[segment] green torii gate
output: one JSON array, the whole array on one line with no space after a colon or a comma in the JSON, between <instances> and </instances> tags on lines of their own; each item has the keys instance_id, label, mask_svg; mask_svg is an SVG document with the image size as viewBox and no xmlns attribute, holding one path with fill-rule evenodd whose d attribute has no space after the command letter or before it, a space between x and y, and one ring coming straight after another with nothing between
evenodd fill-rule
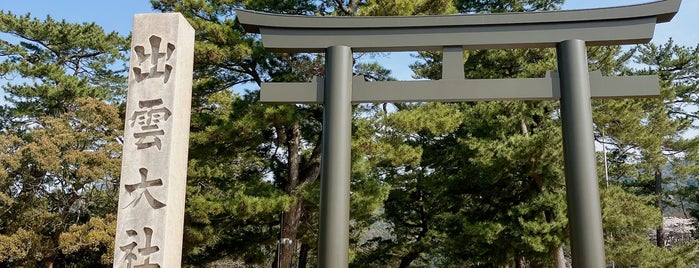
<instances>
[{"instance_id":1,"label":"green torii gate","mask_svg":"<svg viewBox=\"0 0 699 268\"><path fill-rule=\"evenodd\" d=\"M658 76L604 77L598 72L588 73L586 45L616 45L646 43L651 41L656 23L669 22L678 11L681 0L667 0L638 5L582 10L520 13L393 17L289 16L237 10L237 18L248 33L261 33L263 45L269 50L281 52L326 52L326 78L303 83L262 83L261 101L269 103L324 103L321 176L319 267L347 267L349 247L349 221L351 104L366 102L483 101L494 100L560 100L563 135L568 216L571 228L571 248L574 267L605 267L603 235L594 145L590 98L650 97L659 95ZM550 72L543 78L497 79L464 79L463 49L544 48L557 47L558 72ZM443 79L434 81L372 82L352 78L352 52L419 51L424 50L443 50Z\"/></svg>"}]
</instances>

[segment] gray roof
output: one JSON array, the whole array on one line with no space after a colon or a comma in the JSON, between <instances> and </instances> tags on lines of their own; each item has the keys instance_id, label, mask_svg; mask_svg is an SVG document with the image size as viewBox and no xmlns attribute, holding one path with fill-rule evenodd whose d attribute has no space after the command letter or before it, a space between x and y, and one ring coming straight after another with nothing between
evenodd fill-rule
<instances>
[{"instance_id":1,"label":"gray roof","mask_svg":"<svg viewBox=\"0 0 699 268\"><path fill-rule=\"evenodd\" d=\"M678 11L681 0L666 0L637 5L580 10L483 14L424 16L355 17L281 15L241 10L237 11L237 18L248 33L261 33L263 43L267 49L285 52L321 52L331 46L342 45L352 47L353 51L395 51L438 50L445 46L461 46L465 49L551 47L562 40L579 39L586 41L590 45L612 45L645 43L650 41L656 24L670 21Z\"/></svg>"}]
</instances>

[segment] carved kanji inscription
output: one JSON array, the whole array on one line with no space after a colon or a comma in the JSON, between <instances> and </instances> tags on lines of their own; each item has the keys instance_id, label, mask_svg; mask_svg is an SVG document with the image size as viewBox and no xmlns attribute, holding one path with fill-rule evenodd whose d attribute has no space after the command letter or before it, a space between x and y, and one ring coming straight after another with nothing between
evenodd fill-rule
<instances>
[{"instance_id":1,"label":"carved kanji inscription","mask_svg":"<svg viewBox=\"0 0 699 268\"><path fill-rule=\"evenodd\" d=\"M171 74L173 67L170 63L175 48L175 44L169 43L163 44L162 38L156 35L152 35L149 39L149 43L150 47L140 46L134 46L134 52L138 59L137 66L133 67L136 80L139 82L149 78L163 78L163 83L167 83Z\"/></svg>"},{"instance_id":2,"label":"carved kanji inscription","mask_svg":"<svg viewBox=\"0 0 699 268\"><path fill-rule=\"evenodd\" d=\"M136 143L137 149L143 149L155 146L159 151L162 147L160 136L165 135L165 131L158 124L168 120L173 113L165 107L162 107L163 103L162 99L151 100L139 101L139 106L140 110L134 111L130 119L131 123L131 127L135 127L140 128L140 131L133 134L136 139Z\"/></svg>"},{"instance_id":3,"label":"carved kanji inscription","mask_svg":"<svg viewBox=\"0 0 699 268\"><path fill-rule=\"evenodd\" d=\"M143 247L137 248L140 241L139 236L137 231L131 229L126 231L127 235L130 239L137 240L119 247L120 250L125 253L125 258L121 261L121 265L125 264L127 268L160 268L160 265L156 263L150 263L150 255L160 250L160 247L152 245L153 230L148 227L143 227L143 234L145 235ZM139 264L136 264L139 256L144 257L143 262Z\"/></svg>"},{"instance_id":4,"label":"carved kanji inscription","mask_svg":"<svg viewBox=\"0 0 699 268\"><path fill-rule=\"evenodd\" d=\"M166 206L166 204L154 198L147 188L152 187L161 186L164 184L160 178L152 180L148 180L148 170L145 168L140 168L139 171L141 179L139 183L133 184L129 184L125 185L125 188L130 195L134 196L131 202L128 203L124 208L136 206L141 199L144 197L152 209L158 209Z\"/></svg>"}]
</instances>

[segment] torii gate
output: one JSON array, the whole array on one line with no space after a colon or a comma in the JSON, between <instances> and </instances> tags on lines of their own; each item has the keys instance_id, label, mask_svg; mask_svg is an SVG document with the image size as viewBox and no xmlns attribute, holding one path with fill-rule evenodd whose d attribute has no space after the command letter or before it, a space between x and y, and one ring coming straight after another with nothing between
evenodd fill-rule
<instances>
[{"instance_id":1,"label":"torii gate","mask_svg":"<svg viewBox=\"0 0 699 268\"><path fill-rule=\"evenodd\" d=\"M599 72L588 73L586 46L636 44L650 42L656 24L670 21L678 11L681 0L667 0L638 5L582 10L520 13L393 17L288 16L237 10L237 18L248 33L261 33L263 45L269 50L281 52L326 52L326 79L315 79L310 83L262 83L261 101L271 103L324 103L321 176L319 267L347 267L349 247L349 220L351 104L365 102L477 101L498 100L560 100L563 135L568 216L571 228L571 248L574 267L605 267L603 234L594 145L591 98L649 97L659 95L658 76L602 77ZM557 47L558 73L551 72L544 78L504 79L464 79L463 49L544 48ZM434 81L370 82L352 78L352 52L419 51L424 50L443 50L443 79Z\"/></svg>"}]
</instances>

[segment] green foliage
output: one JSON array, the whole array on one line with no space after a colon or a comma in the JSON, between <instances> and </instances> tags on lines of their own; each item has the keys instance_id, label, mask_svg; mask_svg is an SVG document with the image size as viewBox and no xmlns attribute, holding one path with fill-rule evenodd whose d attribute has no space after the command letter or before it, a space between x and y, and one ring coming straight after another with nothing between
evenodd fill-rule
<instances>
[{"instance_id":1,"label":"green foliage","mask_svg":"<svg viewBox=\"0 0 699 268\"><path fill-rule=\"evenodd\" d=\"M660 224L662 220L662 215L657 209L653 207L653 199L646 197L640 197L629 192L618 186L613 185L603 189L601 192L602 208L604 228L607 236L617 235L623 233L635 234L641 237L645 237L647 230ZM627 212L633 211L632 215Z\"/></svg>"},{"instance_id":2,"label":"green foliage","mask_svg":"<svg viewBox=\"0 0 699 268\"><path fill-rule=\"evenodd\" d=\"M693 267L699 260L697 254L697 245L696 241L687 245L674 247L670 249L658 247L648 240L648 231L662 223L662 214L654 205L654 197L640 197L631 193L618 186L613 185L601 191L602 197L603 218L605 234L605 248L607 259L622 267Z\"/></svg>"},{"instance_id":3,"label":"green foliage","mask_svg":"<svg viewBox=\"0 0 699 268\"><path fill-rule=\"evenodd\" d=\"M559 9L561 4L563 4L564 0L457 0L456 5L460 13L490 13L513 12L538 11L552 10Z\"/></svg>"},{"instance_id":4,"label":"green foliage","mask_svg":"<svg viewBox=\"0 0 699 268\"><path fill-rule=\"evenodd\" d=\"M399 16L422 15L432 15L455 14L457 11L453 5L452 1L446 0L432 1L434 0L397 0L399 1L391 0L368 0L365 6L360 9L359 15L366 16Z\"/></svg>"},{"instance_id":5,"label":"green foliage","mask_svg":"<svg viewBox=\"0 0 699 268\"><path fill-rule=\"evenodd\" d=\"M36 118L35 125L31 130L23 134L9 130L2 134L7 138L0 142L0 163L4 171L0 178L0 182L3 186L3 195L13 201L2 204L1 236L10 236L20 229L31 232L43 242L33 244L33 250L42 252L22 259L2 259L11 263L33 263L52 262L61 252L60 235L73 225L115 211L116 178L118 177L119 163L118 159L120 146L114 139L123 125L115 108L95 99L82 99L75 100L73 111L65 112L59 117L46 117ZM112 239L100 240L103 246L113 243Z\"/></svg>"},{"instance_id":6,"label":"green foliage","mask_svg":"<svg viewBox=\"0 0 699 268\"><path fill-rule=\"evenodd\" d=\"M60 234L59 246L62 250L62 253L66 255L66 262L70 263L76 267L80 266L85 267L93 267L99 265L105 266L112 264L113 259L115 230L116 230L116 214L107 214L104 218L97 216L91 218L88 222L78 225L72 225L64 232Z\"/></svg>"},{"instance_id":7,"label":"green foliage","mask_svg":"<svg viewBox=\"0 0 699 268\"><path fill-rule=\"evenodd\" d=\"M560 123L555 115L557 102L484 102L455 105L436 104L398 105L397 118L412 118L409 124L395 126L397 132L414 133L408 144L418 144L423 150L420 168L408 169L408 174L396 173L393 183L396 187L395 204L401 204L389 210L393 195L387 201L387 218L392 224L396 239L382 241L375 247L397 255L399 259L412 251L399 248L406 247L420 253L421 258L416 263L439 263L443 265L507 265L523 256L531 263L552 263L551 254L567 241L561 153ZM546 71L556 68L553 50L516 50L482 50L465 52L464 70L467 78L543 77ZM425 61L410 65L417 77L437 79L441 76L441 53L421 52L419 57ZM427 245L410 237L420 237L404 229L418 230L414 220L391 216L391 212L397 215L419 215L422 202L429 208L420 222L429 226ZM413 122L424 122L416 125L443 126L442 133L417 127L411 128ZM451 107L451 111L441 112L433 107ZM417 184L404 184L416 180ZM408 194L411 190L421 194Z\"/></svg>"},{"instance_id":8,"label":"green foliage","mask_svg":"<svg viewBox=\"0 0 699 268\"><path fill-rule=\"evenodd\" d=\"M64 21L58 22L49 17L43 21L32 18L28 15L18 16L10 13L0 12L0 31L20 39L17 43L4 39L0 43L0 54L2 58L0 65L0 76L10 81L17 77L21 77L20 81L4 84L3 88L8 94L6 100L13 105L13 117L27 116L56 115L66 111L67 107L75 97L92 97L112 101L124 92L122 70L111 70L109 65L125 57L120 53L127 48L127 41L114 32L106 34L101 27L93 23L73 24Z\"/></svg>"},{"instance_id":9,"label":"green foliage","mask_svg":"<svg viewBox=\"0 0 699 268\"><path fill-rule=\"evenodd\" d=\"M560 143L560 128L557 121L547 115L553 111L552 103L494 102L465 105L467 119L462 125L460 133L453 138L457 144L444 144L441 148L462 148L440 163L440 172L446 172L456 186L448 192L457 200L446 202L455 203L449 225L458 227L447 227L448 237L459 237L450 241L454 256L469 256L463 261L504 265L523 255L543 263L555 248L563 244L567 237L565 233L566 223ZM479 241L466 248L459 241Z\"/></svg>"},{"instance_id":10,"label":"green foliage","mask_svg":"<svg viewBox=\"0 0 699 268\"><path fill-rule=\"evenodd\" d=\"M108 34L95 24L76 24L55 21L49 17L42 21L23 16L0 12L0 31L11 37L0 41L0 75L7 102L2 106L3 116L0 145L0 191L0 249L4 254L0 256L0 263L11 266L20 265L36 267L69 262L78 267L107 263L112 253L113 235L106 230L113 228L102 220L117 211L115 198L119 166L120 146L118 142L123 123L116 107L105 102L114 104L120 100L126 82L123 71L109 69L111 65L125 59L121 52L128 41L114 33ZM79 232L95 239L86 245L76 239Z\"/></svg>"},{"instance_id":11,"label":"green foliage","mask_svg":"<svg viewBox=\"0 0 699 268\"><path fill-rule=\"evenodd\" d=\"M610 183L621 185L628 193L611 199L623 203L611 206L617 210L605 216L615 225L611 230L607 229L609 259L617 262L647 267L686 266L696 262L691 251L666 248L661 216L676 210L675 206L681 206L680 213L687 215L686 208L696 204L687 188L688 183L696 176L699 139L691 131L697 123L697 117L690 107L696 106L698 85L696 77L699 54L696 49L678 46L670 39L665 45L651 44L637 47L621 57L625 59L633 58L641 66L637 69L619 68L610 71L617 74L657 74L660 78L660 98L633 100L607 100L594 102L596 128L600 131L599 140L610 150L608 157ZM655 246L648 242L645 231L657 227L655 238L660 242ZM634 217L629 218L615 214L624 211L634 211ZM649 211L651 203L656 212Z\"/></svg>"},{"instance_id":12,"label":"green foliage","mask_svg":"<svg viewBox=\"0 0 699 268\"><path fill-rule=\"evenodd\" d=\"M34 232L20 228L10 235L4 235L0 236L0 250L1 248L0 258L8 263L26 263L23 261L34 256L41 256L42 254L38 248L31 246L36 243L40 244L42 243L40 235L39 235Z\"/></svg>"}]
</instances>

